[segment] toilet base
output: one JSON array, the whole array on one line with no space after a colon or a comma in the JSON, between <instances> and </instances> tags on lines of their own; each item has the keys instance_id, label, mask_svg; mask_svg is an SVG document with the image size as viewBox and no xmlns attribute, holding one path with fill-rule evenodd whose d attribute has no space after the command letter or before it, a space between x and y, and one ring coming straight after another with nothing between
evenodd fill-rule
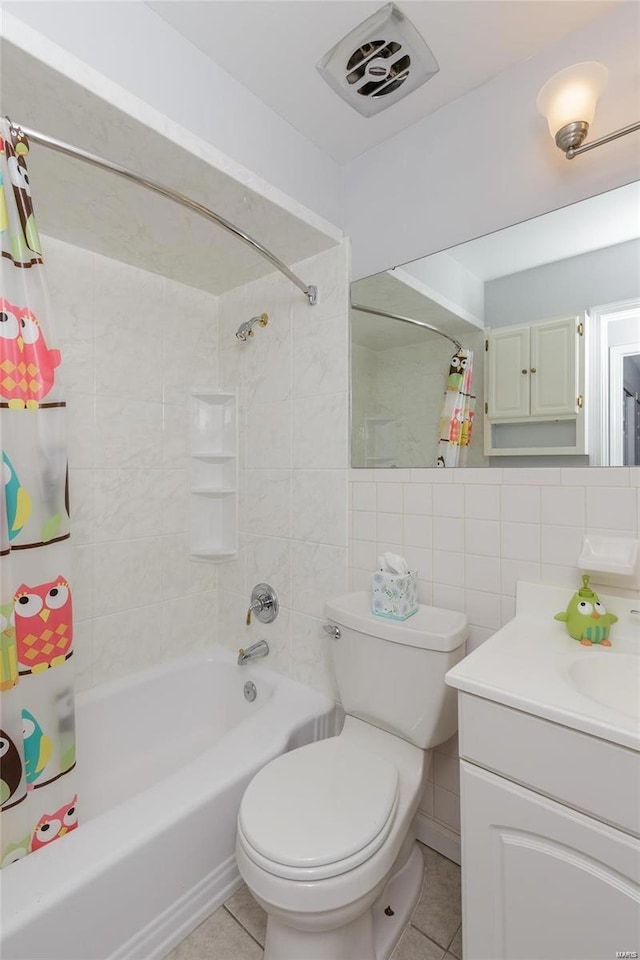
<instances>
[{"instance_id":1,"label":"toilet base","mask_svg":"<svg viewBox=\"0 0 640 960\"><path fill-rule=\"evenodd\" d=\"M421 894L424 875L424 861L418 846L414 841L410 856L397 858L405 861L400 869L392 873L387 883L372 905L352 921L335 929L318 931L295 929L272 914L268 915L264 960L388 960L407 924Z\"/></svg>"}]
</instances>

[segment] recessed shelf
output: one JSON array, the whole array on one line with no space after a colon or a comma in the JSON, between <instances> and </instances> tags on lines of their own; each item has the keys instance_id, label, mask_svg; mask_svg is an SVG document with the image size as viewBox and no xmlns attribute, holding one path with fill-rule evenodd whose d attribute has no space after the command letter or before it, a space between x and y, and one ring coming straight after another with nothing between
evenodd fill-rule
<instances>
[{"instance_id":1,"label":"recessed shelf","mask_svg":"<svg viewBox=\"0 0 640 960\"><path fill-rule=\"evenodd\" d=\"M237 451L238 447L237 400L234 393L195 389L191 393L191 494L190 498L191 530L190 542L192 558L200 560L224 560L236 556L238 539L237 524Z\"/></svg>"},{"instance_id":2,"label":"recessed shelf","mask_svg":"<svg viewBox=\"0 0 640 960\"><path fill-rule=\"evenodd\" d=\"M190 456L194 459L209 463L224 463L235 459L235 454L231 453L227 454L224 453L220 454L214 454L198 452L195 452Z\"/></svg>"},{"instance_id":3,"label":"recessed shelf","mask_svg":"<svg viewBox=\"0 0 640 960\"><path fill-rule=\"evenodd\" d=\"M191 492L195 495L213 497L219 497L236 496L236 489L222 489L213 487L211 488L192 488Z\"/></svg>"}]
</instances>

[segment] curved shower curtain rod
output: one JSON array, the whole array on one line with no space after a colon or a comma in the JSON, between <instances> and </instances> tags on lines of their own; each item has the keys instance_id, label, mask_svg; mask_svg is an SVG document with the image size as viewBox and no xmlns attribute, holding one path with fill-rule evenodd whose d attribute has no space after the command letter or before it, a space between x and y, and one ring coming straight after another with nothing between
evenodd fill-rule
<instances>
[{"instance_id":1,"label":"curved shower curtain rod","mask_svg":"<svg viewBox=\"0 0 640 960\"><path fill-rule=\"evenodd\" d=\"M412 318L394 314L371 307L358 304L351 302L351 308L361 312L366 312L375 315L415 325L425 328L451 341L460 350L464 349L462 345L458 340L429 323Z\"/></svg>"},{"instance_id":2,"label":"curved shower curtain rod","mask_svg":"<svg viewBox=\"0 0 640 960\"><path fill-rule=\"evenodd\" d=\"M317 304L318 294L316 286L306 284L298 277L280 260L258 241L242 231L229 221L205 206L181 193L112 162L18 124L6 118L16 132L22 132L31 141L52 149L57 152L82 160L94 166L108 170L130 181L141 185L192 210L205 218L214 222L254 249L284 275L305 294L310 305Z\"/></svg>"}]
</instances>

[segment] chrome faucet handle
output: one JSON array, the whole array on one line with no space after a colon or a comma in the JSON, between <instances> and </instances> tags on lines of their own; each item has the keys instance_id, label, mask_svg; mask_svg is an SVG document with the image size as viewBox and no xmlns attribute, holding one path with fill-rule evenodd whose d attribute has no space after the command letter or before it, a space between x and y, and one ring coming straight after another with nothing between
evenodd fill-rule
<instances>
[{"instance_id":1,"label":"chrome faucet handle","mask_svg":"<svg viewBox=\"0 0 640 960\"><path fill-rule=\"evenodd\" d=\"M246 625L250 626L252 613L263 623L269 623L276 619L279 609L279 602L274 589L269 584L263 583L255 585L252 591L250 604L248 608L246 619Z\"/></svg>"}]
</instances>

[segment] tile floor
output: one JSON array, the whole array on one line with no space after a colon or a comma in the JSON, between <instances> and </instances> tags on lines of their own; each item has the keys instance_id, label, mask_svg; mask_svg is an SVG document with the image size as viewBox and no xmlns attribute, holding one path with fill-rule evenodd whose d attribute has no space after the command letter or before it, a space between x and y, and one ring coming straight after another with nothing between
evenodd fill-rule
<instances>
[{"instance_id":1,"label":"tile floor","mask_svg":"<svg viewBox=\"0 0 640 960\"><path fill-rule=\"evenodd\" d=\"M392 955L392 960L462 960L460 881L460 867L427 847L420 844L425 862L425 882L423 894L414 912L410 923ZM245 885L174 949L164 960L262 960L266 925L266 915L253 899Z\"/></svg>"}]
</instances>

